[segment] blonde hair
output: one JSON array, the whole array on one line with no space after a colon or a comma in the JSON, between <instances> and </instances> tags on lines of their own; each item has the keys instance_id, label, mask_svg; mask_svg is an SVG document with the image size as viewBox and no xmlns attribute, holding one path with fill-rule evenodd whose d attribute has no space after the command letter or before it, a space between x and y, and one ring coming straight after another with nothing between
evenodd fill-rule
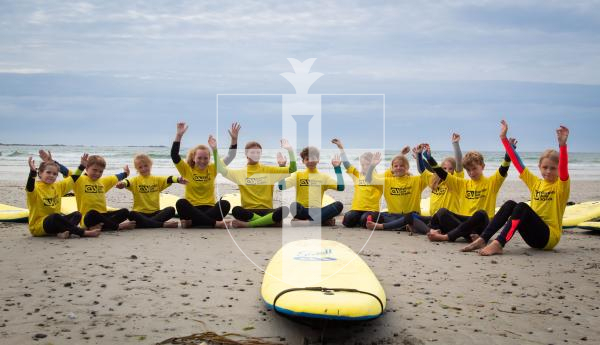
<instances>
[{"instance_id":1,"label":"blonde hair","mask_svg":"<svg viewBox=\"0 0 600 345\"><path fill-rule=\"evenodd\" d=\"M475 165L479 165L483 166L484 164L484 158L482 154L476 151L469 151L471 152L467 152L463 158L462 165L466 168L471 167Z\"/></svg>"},{"instance_id":2,"label":"blonde hair","mask_svg":"<svg viewBox=\"0 0 600 345\"><path fill-rule=\"evenodd\" d=\"M134 158L134 167L137 169L138 164L145 163L151 166L153 165L153 162L151 158L146 154L137 154Z\"/></svg>"},{"instance_id":3,"label":"blonde hair","mask_svg":"<svg viewBox=\"0 0 600 345\"><path fill-rule=\"evenodd\" d=\"M262 151L262 147L258 142L254 141L249 141L245 146L245 150L247 151L248 149L255 148L260 148Z\"/></svg>"},{"instance_id":4,"label":"blonde hair","mask_svg":"<svg viewBox=\"0 0 600 345\"><path fill-rule=\"evenodd\" d=\"M545 159L549 159L557 164L559 163L559 154L556 150L552 149L548 149L544 151L540 157L539 160L538 166L540 166L544 158Z\"/></svg>"},{"instance_id":5,"label":"blonde hair","mask_svg":"<svg viewBox=\"0 0 600 345\"><path fill-rule=\"evenodd\" d=\"M207 152L210 160L211 154L209 148L205 145L200 144L194 147L195 148L190 149L187 155L186 161L188 165L192 168L196 167L195 166L195 163L194 158L198 150L203 150Z\"/></svg>"},{"instance_id":6,"label":"blonde hair","mask_svg":"<svg viewBox=\"0 0 600 345\"><path fill-rule=\"evenodd\" d=\"M91 155L90 157L89 155L87 162L87 166L85 167L90 167L94 165L97 165L103 168L103 169L106 168L106 162L104 158L98 155Z\"/></svg>"},{"instance_id":7,"label":"blonde hair","mask_svg":"<svg viewBox=\"0 0 600 345\"><path fill-rule=\"evenodd\" d=\"M400 164L406 167L407 171L410 167L408 159L404 156L405 155L400 154L394 157L391 162L391 166L393 167L393 166L396 161L400 161Z\"/></svg>"},{"instance_id":8,"label":"blonde hair","mask_svg":"<svg viewBox=\"0 0 600 345\"><path fill-rule=\"evenodd\" d=\"M429 185L432 191L436 190L439 186L442 180L441 179L437 174L433 174ZM455 158L451 157L446 157L442 162L441 167L446 162L450 162L450 163L455 171L456 168L456 163L457 165Z\"/></svg>"},{"instance_id":9,"label":"blonde hair","mask_svg":"<svg viewBox=\"0 0 600 345\"><path fill-rule=\"evenodd\" d=\"M42 172L46 171L49 167L53 167L56 168L57 172L60 171L59 167L57 163L53 161L48 161L50 162L42 162L39 167L38 170L38 176L40 176Z\"/></svg>"}]
</instances>

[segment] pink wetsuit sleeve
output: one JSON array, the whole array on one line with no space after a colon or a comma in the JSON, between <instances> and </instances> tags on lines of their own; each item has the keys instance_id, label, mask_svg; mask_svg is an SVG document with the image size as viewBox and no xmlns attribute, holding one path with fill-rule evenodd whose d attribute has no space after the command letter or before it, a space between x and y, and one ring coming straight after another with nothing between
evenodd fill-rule
<instances>
[{"instance_id":1,"label":"pink wetsuit sleeve","mask_svg":"<svg viewBox=\"0 0 600 345\"><path fill-rule=\"evenodd\" d=\"M564 146L560 146L559 165L559 177L561 181L566 181L569 179L568 166L568 158L567 147L565 144Z\"/></svg>"},{"instance_id":2,"label":"pink wetsuit sleeve","mask_svg":"<svg viewBox=\"0 0 600 345\"><path fill-rule=\"evenodd\" d=\"M501 140L506 152L509 156L512 162L519 174L521 174L525 168L525 167L520 158L513 147L510 143L507 138L502 138Z\"/></svg>"}]
</instances>

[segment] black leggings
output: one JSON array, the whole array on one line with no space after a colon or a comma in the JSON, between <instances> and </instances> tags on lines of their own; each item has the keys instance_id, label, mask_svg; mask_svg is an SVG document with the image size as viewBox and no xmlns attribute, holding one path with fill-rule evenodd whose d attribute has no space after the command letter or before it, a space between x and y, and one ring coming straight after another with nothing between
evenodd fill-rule
<instances>
[{"instance_id":1,"label":"black leggings","mask_svg":"<svg viewBox=\"0 0 600 345\"><path fill-rule=\"evenodd\" d=\"M503 229L496 239L503 246L511 239L517 230L523 239L530 247L540 249L544 248L548 243L550 236L550 230L546 223L532 210L530 206L523 202L517 203L509 199L500 209L494 217L492 221L486 228L481 236L487 243L499 229Z\"/></svg>"},{"instance_id":2,"label":"black leggings","mask_svg":"<svg viewBox=\"0 0 600 345\"><path fill-rule=\"evenodd\" d=\"M445 208L441 208L434 216L431 221L432 223L432 228L434 228L433 224L434 220L438 223L440 231L448 235L448 240L452 242L461 237L464 237L469 243L471 240L470 235L475 234L480 235L489 223L489 218L486 212L483 210L476 211L473 215L469 217L456 214Z\"/></svg>"},{"instance_id":3,"label":"black leggings","mask_svg":"<svg viewBox=\"0 0 600 345\"><path fill-rule=\"evenodd\" d=\"M272 219L275 223L278 223L289 214L289 209L285 206L274 209L246 209L240 206L233 207L232 213L235 218L242 221L250 222L255 214L256 214L262 217L273 212Z\"/></svg>"},{"instance_id":4,"label":"black leggings","mask_svg":"<svg viewBox=\"0 0 600 345\"><path fill-rule=\"evenodd\" d=\"M136 222L136 228L162 228L167 220L171 219L175 214L175 207L167 207L159 211L154 212L150 213L145 213L133 211L129 213L128 219Z\"/></svg>"},{"instance_id":5,"label":"black leggings","mask_svg":"<svg viewBox=\"0 0 600 345\"><path fill-rule=\"evenodd\" d=\"M110 211L105 213L101 213L95 210L89 211L84 217L84 224L89 228L94 226L100 223L103 223L102 230L118 230L119 224L127 219L129 215L129 211L124 208L114 211Z\"/></svg>"},{"instance_id":6,"label":"black leggings","mask_svg":"<svg viewBox=\"0 0 600 345\"><path fill-rule=\"evenodd\" d=\"M62 232L67 231L71 234L74 234L83 237L85 231L78 227L80 221L82 216L80 212L74 212L67 215L62 215L57 213L49 215L45 218L43 222L43 226L44 232L48 234L55 235Z\"/></svg>"},{"instance_id":7,"label":"black leggings","mask_svg":"<svg viewBox=\"0 0 600 345\"><path fill-rule=\"evenodd\" d=\"M214 227L217 221L221 221L229 213L230 207L230 203L225 200L220 200L212 206L208 205L194 206L186 199L179 199L176 203L177 212L181 220L192 220L192 227Z\"/></svg>"},{"instance_id":8,"label":"black leggings","mask_svg":"<svg viewBox=\"0 0 600 345\"><path fill-rule=\"evenodd\" d=\"M351 210L344 214L342 224L346 227L356 227L354 226L366 227L367 218L370 215L374 221L379 217L379 212L373 211L363 211Z\"/></svg>"},{"instance_id":9,"label":"black leggings","mask_svg":"<svg viewBox=\"0 0 600 345\"><path fill-rule=\"evenodd\" d=\"M292 214L295 219L303 220L307 220L319 222L323 223L331 219L340 214L343 208L343 204L341 202L337 201L333 203L328 205L321 208L307 208L297 202L293 202L290 206L290 210ZM315 218L311 217L315 215Z\"/></svg>"}]
</instances>

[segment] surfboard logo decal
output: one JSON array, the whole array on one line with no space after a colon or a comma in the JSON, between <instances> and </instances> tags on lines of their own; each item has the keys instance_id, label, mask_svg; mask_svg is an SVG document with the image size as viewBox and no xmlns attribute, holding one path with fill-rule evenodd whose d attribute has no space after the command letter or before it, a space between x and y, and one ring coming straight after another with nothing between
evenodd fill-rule
<instances>
[{"instance_id":1,"label":"surfboard logo decal","mask_svg":"<svg viewBox=\"0 0 600 345\"><path fill-rule=\"evenodd\" d=\"M294 260L303 261L336 261L337 259L333 254L333 250L329 248L324 249L319 251L311 251L307 250L303 251L299 251L294 257Z\"/></svg>"}]
</instances>

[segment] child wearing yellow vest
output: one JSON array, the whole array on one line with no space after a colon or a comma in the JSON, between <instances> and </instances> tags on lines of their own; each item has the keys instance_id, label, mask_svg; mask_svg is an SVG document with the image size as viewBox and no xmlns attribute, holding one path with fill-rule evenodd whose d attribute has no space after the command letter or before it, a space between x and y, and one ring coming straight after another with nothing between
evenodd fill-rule
<instances>
[{"instance_id":1,"label":"child wearing yellow vest","mask_svg":"<svg viewBox=\"0 0 600 345\"><path fill-rule=\"evenodd\" d=\"M151 172L153 162L149 156L145 154L139 154L134 157L134 166L139 175L132 178L126 178L116 184L116 188L122 189L125 188L133 194L133 209L129 213L129 219L136 222L136 228L178 228L178 221L169 221L175 214L175 208L170 206L160 210L160 193L174 182L184 184L188 183L183 177L165 176L153 176Z\"/></svg>"},{"instance_id":2,"label":"child wearing yellow vest","mask_svg":"<svg viewBox=\"0 0 600 345\"><path fill-rule=\"evenodd\" d=\"M294 172L292 175L279 182L278 186L280 190L296 187L296 201L290 205L290 210L294 218L292 226L307 225L315 223L322 225L335 225L335 216L339 215L343 208L343 204L338 201L326 206L322 205L323 196L325 191L329 189L340 191L344 191L344 183L340 166L341 162L339 156L334 156L332 163L337 179L335 180L327 174L319 172L317 168L319 162L320 156L319 150L315 147L306 147L301 151L300 155L303 162L307 169L303 171Z\"/></svg>"},{"instance_id":3,"label":"child wearing yellow vest","mask_svg":"<svg viewBox=\"0 0 600 345\"><path fill-rule=\"evenodd\" d=\"M97 237L100 233L101 225L97 225L86 230L82 229L78 226L82 216L80 212L74 212L68 215L64 215L60 214L62 196L73 188L74 181L72 177L68 177L56 183L56 180L60 169L58 164L50 159L41 163L39 169L36 169L35 162L31 156L28 161L30 169L30 173L26 184L27 204L29 211L29 230L33 236L41 236L52 235L61 238L68 238L73 234L83 237ZM34 180L37 174L39 181ZM40 157L44 155L40 151Z\"/></svg>"},{"instance_id":4,"label":"child wearing yellow vest","mask_svg":"<svg viewBox=\"0 0 600 345\"><path fill-rule=\"evenodd\" d=\"M508 129L507 123L502 120L500 138L507 153L510 157L522 180L531 192L531 206L523 202L517 203L511 200L507 201L500 209L492 221L484 231L481 236L462 251L471 251L481 249L478 254L486 256L503 253L503 248L518 230L525 242L530 246L537 249L552 250L558 243L562 234L562 220L570 192L570 182L568 170L567 140L569 133L568 128L561 126L556 130L560 153L554 150L547 150L541 155L538 165L542 178L537 177L525 167L514 147L510 144L506 137ZM500 233L495 240L487 244L493 235L501 229Z\"/></svg>"}]
</instances>

